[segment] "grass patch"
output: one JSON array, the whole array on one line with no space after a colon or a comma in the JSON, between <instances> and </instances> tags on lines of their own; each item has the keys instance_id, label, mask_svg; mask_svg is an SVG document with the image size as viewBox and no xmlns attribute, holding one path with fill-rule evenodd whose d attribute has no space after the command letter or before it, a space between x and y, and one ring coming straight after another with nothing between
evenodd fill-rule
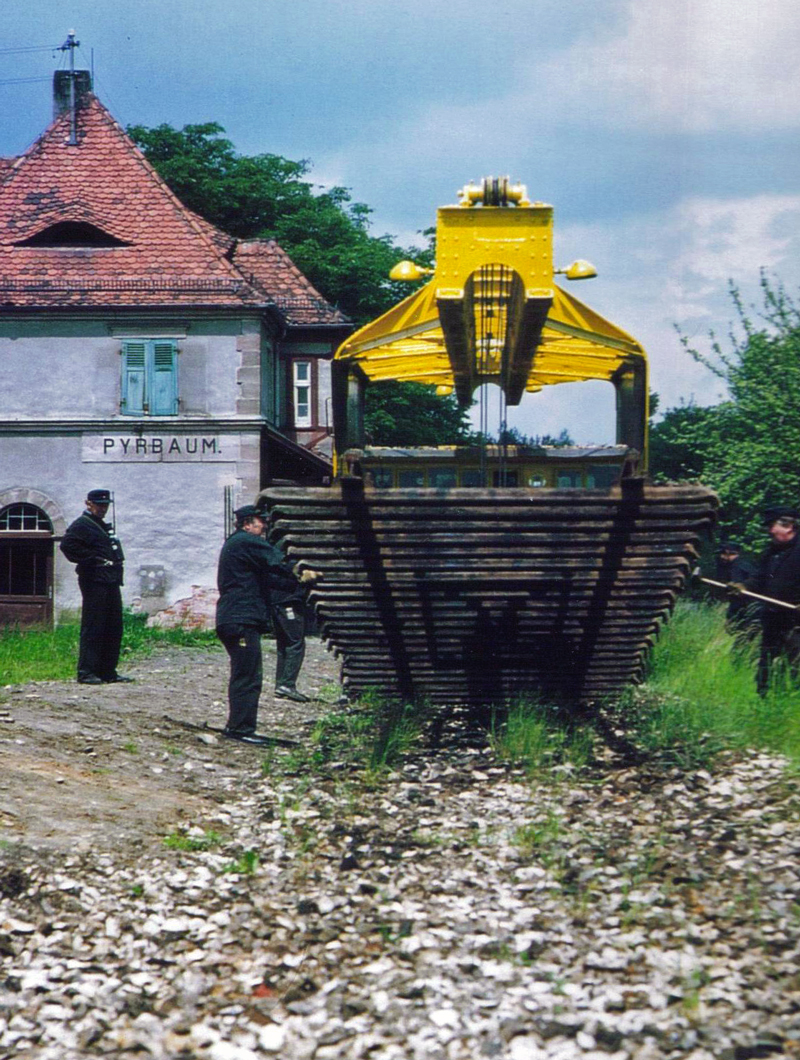
<instances>
[{"instance_id":1,"label":"grass patch","mask_svg":"<svg viewBox=\"0 0 800 1060\"><path fill-rule=\"evenodd\" d=\"M491 739L494 752L500 759L522 765L530 775L547 772L557 765L565 765L580 769L592 759L594 735L590 726L576 719L575 715L552 704L530 697L512 703L504 720L493 728Z\"/></svg>"},{"instance_id":2,"label":"grass patch","mask_svg":"<svg viewBox=\"0 0 800 1060\"><path fill-rule=\"evenodd\" d=\"M408 706L388 706L377 698L367 697L356 707L325 715L318 720L308 738L301 747L280 758L268 754L261 767L266 775L274 771L289 773L357 769L374 775L392 766L408 753L420 736L424 719L419 709Z\"/></svg>"},{"instance_id":3,"label":"grass patch","mask_svg":"<svg viewBox=\"0 0 800 1060\"><path fill-rule=\"evenodd\" d=\"M219 845L223 838L215 831L201 832L196 834L178 830L167 835L163 840L163 845L169 849L192 852L205 851Z\"/></svg>"},{"instance_id":4,"label":"grass patch","mask_svg":"<svg viewBox=\"0 0 800 1060\"><path fill-rule=\"evenodd\" d=\"M783 666L776 666L771 688L763 699L756 692L755 677L759 648L759 630L751 640L733 637L725 627L725 605L680 599L650 658L647 679L643 685L627 689L615 702L607 704L602 713L634 746L688 769L711 764L720 751L759 748L784 753L796 766L800 766L800 685ZM558 776L558 765L580 769L591 762L596 735L591 725L557 706L528 697L512 705L503 721L493 729L492 744L498 757L524 766L531 775Z\"/></svg>"},{"instance_id":5,"label":"grass patch","mask_svg":"<svg viewBox=\"0 0 800 1060\"><path fill-rule=\"evenodd\" d=\"M625 718L638 743L647 750L672 753L680 765L697 765L711 760L720 749L763 748L784 753L796 763L800 762L800 688L785 669L777 666L771 689L763 699L755 691L755 674L758 652L758 640L742 643L725 630L725 607L682 599L653 651L647 683L626 693L620 703L620 716Z\"/></svg>"},{"instance_id":6,"label":"grass patch","mask_svg":"<svg viewBox=\"0 0 800 1060\"><path fill-rule=\"evenodd\" d=\"M13 628L0 630L0 684L16 684L38 680L69 680L75 676L78 653L80 626L78 619L73 617L61 622L54 630L22 630ZM126 611L123 616L122 658L146 655L160 647L168 645L206 647L219 644L213 632L181 629L167 630L146 627L147 616Z\"/></svg>"},{"instance_id":7,"label":"grass patch","mask_svg":"<svg viewBox=\"0 0 800 1060\"><path fill-rule=\"evenodd\" d=\"M227 873L245 875L250 875L254 874L259 863L259 859L258 852L253 849L249 849L243 851L240 857L223 867L222 872Z\"/></svg>"}]
</instances>

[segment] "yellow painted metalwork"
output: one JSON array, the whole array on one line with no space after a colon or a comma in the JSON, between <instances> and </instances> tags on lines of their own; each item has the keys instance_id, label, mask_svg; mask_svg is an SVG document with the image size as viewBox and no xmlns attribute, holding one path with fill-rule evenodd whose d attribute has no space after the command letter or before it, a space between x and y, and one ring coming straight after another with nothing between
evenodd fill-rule
<instances>
[{"instance_id":1,"label":"yellow painted metalwork","mask_svg":"<svg viewBox=\"0 0 800 1060\"><path fill-rule=\"evenodd\" d=\"M483 182L483 206L479 186L468 184L462 193L462 205L439 208L437 227L437 262L432 279L421 289L349 337L337 350L336 359L356 363L370 381L401 380L437 385L441 394L455 390L462 404L468 404L476 387L488 382L504 388L510 405L518 402L524 392L536 392L549 385L588 380L613 380L630 368L646 375L646 352L634 338L555 285L552 252L552 208L542 203L529 203L522 187L507 185L494 193L499 205L485 205L487 180ZM589 275L583 261L575 275Z\"/></svg>"}]
</instances>

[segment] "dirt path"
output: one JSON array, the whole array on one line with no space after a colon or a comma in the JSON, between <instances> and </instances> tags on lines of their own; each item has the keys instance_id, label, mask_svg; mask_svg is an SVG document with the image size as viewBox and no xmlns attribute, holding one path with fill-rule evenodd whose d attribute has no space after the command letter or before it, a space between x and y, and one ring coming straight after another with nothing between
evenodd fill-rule
<instances>
[{"instance_id":1,"label":"dirt path","mask_svg":"<svg viewBox=\"0 0 800 1060\"><path fill-rule=\"evenodd\" d=\"M209 734L194 734L164 720L165 714L190 722L223 726L226 715L227 655L220 649L182 649L166 649L132 664L125 671L136 679L134 684L82 686L74 682L35 682L0 690L0 727L0 838L8 842L60 850L82 851L117 848L126 844L144 849L158 842L184 820L198 821L214 809L251 769L260 752ZM273 643L264 641L266 682L260 710L261 729L290 737L302 736L323 706L319 703L303 706L272 700L269 678L275 668ZM301 683L307 692L330 702L338 693L338 664L317 639L310 638Z\"/></svg>"}]
</instances>

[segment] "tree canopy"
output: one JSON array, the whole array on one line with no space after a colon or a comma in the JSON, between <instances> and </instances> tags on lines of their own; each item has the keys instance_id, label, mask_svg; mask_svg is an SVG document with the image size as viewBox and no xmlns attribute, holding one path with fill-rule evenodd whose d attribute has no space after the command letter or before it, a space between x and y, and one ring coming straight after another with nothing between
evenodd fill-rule
<instances>
[{"instance_id":1,"label":"tree canopy","mask_svg":"<svg viewBox=\"0 0 800 1060\"><path fill-rule=\"evenodd\" d=\"M729 399L710 408L686 405L668 411L651 433L651 470L657 478L698 478L719 492L724 530L752 547L762 547L765 540L760 514L772 502L798 504L800 496L800 309L782 287L761 274L762 303L757 324L752 320L734 286L731 290L742 336L731 335L729 350L712 336L712 356L705 356L681 339L689 353L726 383Z\"/></svg>"},{"instance_id":2,"label":"tree canopy","mask_svg":"<svg viewBox=\"0 0 800 1060\"><path fill-rule=\"evenodd\" d=\"M141 125L128 126L127 132L182 203L230 235L243 239L274 238L325 298L336 305L358 325L375 318L412 292L415 286L388 280L389 269L400 260L411 257L424 266L433 263L432 230L422 233L430 240L427 250L400 248L389 235L373 236L369 231L371 208L353 201L346 187L319 188L307 179L310 168L309 160L292 161L274 154L239 155L220 124L188 124L179 130L166 123L152 129ZM465 414L452 399L435 395L435 388L413 384L389 383L368 388L366 426L376 444L395 445L457 444L471 437Z\"/></svg>"},{"instance_id":3,"label":"tree canopy","mask_svg":"<svg viewBox=\"0 0 800 1060\"><path fill-rule=\"evenodd\" d=\"M435 392L435 387L423 384L392 382L375 383L366 388L365 431L368 441L377 445L398 446L467 444L476 440L467 418L467 410L459 407L454 395L439 396Z\"/></svg>"},{"instance_id":4,"label":"tree canopy","mask_svg":"<svg viewBox=\"0 0 800 1060\"><path fill-rule=\"evenodd\" d=\"M566 428L562 429L558 435L545 434L541 435L528 435L524 433L517 427L507 427L499 431L496 437L490 437L489 441L504 445L524 446L534 448L546 446L551 447L565 447L574 445L574 441Z\"/></svg>"},{"instance_id":5,"label":"tree canopy","mask_svg":"<svg viewBox=\"0 0 800 1060\"><path fill-rule=\"evenodd\" d=\"M276 154L238 155L221 124L189 124L179 130L165 123L152 129L141 125L128 126L128 133L163 179L186 206L231 235L243 239L274 238L321 293L359 324L375 318L410 293L410 286L387 279L391 267L406 256L427 264L431 252L400 248L389 235L374 236L369 233L370 207L353 201L347 188L318 189L307 177L311 166L308 160L292 161Z\"/></svg>"}]
</instances>

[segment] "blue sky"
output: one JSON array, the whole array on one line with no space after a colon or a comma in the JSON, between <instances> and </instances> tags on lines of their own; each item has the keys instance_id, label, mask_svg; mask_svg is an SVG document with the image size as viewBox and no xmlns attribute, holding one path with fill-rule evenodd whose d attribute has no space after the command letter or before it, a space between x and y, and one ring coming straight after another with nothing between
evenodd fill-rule
<instances>
[{"instance_id":1,"label":"blue sky","mask_svg":"<svg viewBox=\"0 0 800 1060\"><path fill-rule=\"evenodd\" d=\"M316 182L344 184L374 211L374 234L389 232L406 242L434 222L436 206L452 202L466 180L505 174L526 184L531 196L554 204L558 263L585 256L598 267L599 278L569 288L581 299L641 340L650 353L652 384L666 408L687 399L710 404L722 396L718 380L682 351L675 323L703 349L709 328L727 336L733 313L726 285L733 279L750 302L757 299L760 268L766 268L794 294L800 279L800 188L798 184L800 101L800 4L786 0L499 0L488 6L465 0L326 0L57 0L1 0L3 79L50 76L62 57L49 51L13 52L4 49L58 45L73 28L81 42L77 65L94 63L97 93L122 124L220 122L239 151L310 159ZM509 422L532 434L567 428L581 441L609 441L613 432L613 392L605 383L554 388L509 411ZM50 120L50 89L46 81L1 85L0 154L19 154Z\"/></svg>"}]
</instances>

